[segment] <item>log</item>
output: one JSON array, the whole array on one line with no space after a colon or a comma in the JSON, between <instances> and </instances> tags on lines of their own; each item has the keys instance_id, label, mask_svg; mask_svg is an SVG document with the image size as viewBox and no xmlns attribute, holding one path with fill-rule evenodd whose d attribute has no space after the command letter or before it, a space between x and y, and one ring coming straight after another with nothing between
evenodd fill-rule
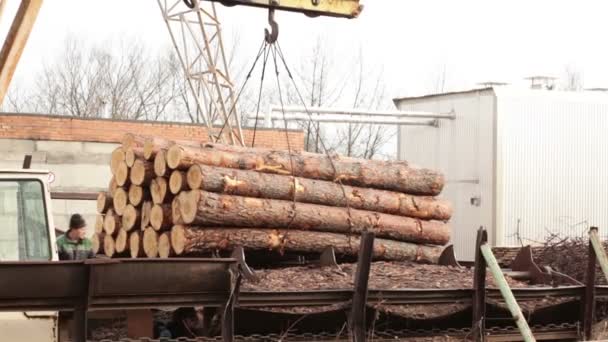
<instances>
[{"instance_id":1,"label":"log","mask_svg":"<svg viewBox=\"0 0 608 342\"><path fill-rule=\"evenodd\" d=\"M133 206L134 205L129 204L124 211L122 218L122 228L127 232L129 232L135 228L135 227L140 228L141 226L141 216L140 211Z\"/></svg>"},{"instance_id":2,"label":"log","mask_svg":"<svg viewBox=\"0 0 608 342\"><path fill-rule=\"evenodd\" d=\"M175 254L172 247L171 242L170 236L171 236L170 232L165 232L160 234L158 241L158 254L160 258L166 258L173 257Z\"/></svg>"},{"instance_id":3,"label":"log","mask_svg":"<svg viewBox=\"0 0 608 342\"><path fill-rule=\"evenodd\" d=\"M116 175L120 162L121 163L125 161L125 153L122 147L117 147L111 154L110 167L112 175Z\"/></svg>"},{"instance_id":4,"label":"log","mask_svg":"<svg viewBox=\"0 0 608 342\"><path fill-rule=\"evenodd\" d=\"M128 243L128 235L127 231L121 228L122 229L119 229L117 234L114 240L115 245L115 253L118 254L123 254L127 251L129 246Z\"/></svg>"},{"instance_id":5,"label":"log","mask_svg":"<svg viewBox=\"0 0 608 342\"><path fill-rule=\"evenodd\" d=\"M172 214L172 220L174 225L181 224L185 224L181 216L180 206L179 205L180 201L180 197L186 196L186 192L181 192L174 198L171 204Z\"/></svg>"},{"instance_id":6,"label":"log","mask_svg":"<svg viewBox=\"0 0 608 342\"><path fill-rule=\"evenodd\" d=\"M353 256L357 255L360 240L359 236L350 237L343 234L314 232L288 229L283 230L271 229L251 229L216 227L192 227L177 225L171 229L171 244L176 255L194 255L219 250L231 251L234 247L241 246L250 250L264 250L291 251L305 253L321 253L327 247L332 246L337 254L348 256ZM373 253L374 259L404 261L415 261L429 263L437 263L444 248L440 246L420 245L377 238L375 240Z\"/></svg>"},{"instance_id":7,"label":"log","mask_svg":"<svg viewBox=\"0 0 608 342\"><path fill-rule=\"evenodd\" d=\"M104 254L104 243L105 233L101 232L103 233L95 233L91 238L92 250L95 255L100 254Z\"/></svg>"},{"instance_id":8,"label":"log","mask_svg":"<svg viewBox=\"0 0 608 342\"><path fill-rule=\"evenodd\" d=\"M159 231L169 229L173 226L172 219L172 210L171 205L167 204L155 204L152 208L150 214L150 225L154 230Z\"/></svg>"},{"instance_id":9,"label":"log","mask_svg":"<svg viewBox=\"0 0 608 342\"><path fill-rule=\"evenodd\" d=\"M128 167L133 167L134 164L136 159L144 159L143 156L143 148L141 147L131 147L125 149L125 163L126 163Z\"/></svg>"},{"instance_id":10,"label":"log","mask_svg":"<svg viewBox=\"0 0 608 342\"><path fill-rule=\"evenodd\" d=\"M143 148L146 138L142 136L131 133L126 133L123 137L121 143L122 148L126 151L130 148Z\"/></svg>"},{"instance_id":11,"label":"log","mask_svg":"<svg viewBox=\"0 0 608 342\"><path fill-rule=\"evenodd\" d=\"M153 203L158 204L169 203L173 200L174 196L168 189L168 183L166 178L160 177L156 177L152 182L150 186L150 191Z\"/></svg>"},{"instance_id":12,"label":"log","mask_svg":"<svg viewBox=\"0 0 608 342\"><path fill-rule=\"evenodd\" d=\"M187 177L185 172L177 170L176 170L171 173L171 175L169 179L169 188L171 193L176 195L177 194L182 191L190 189L188 187ZM194 189L198 189L198 186L197 188Z\"/></svg>"},{"instance_id":13,"label":"log","mask_svg":"<svg viewBox=\"0 0 608 342\"><path fill-rule=\"evenodd\" d=\"M103 242L103 246L104 254L108 257L112 258L114 256L115 252L115 242L112 236L105 234Z\"/></svg>"},{"instance_id":14,"label":"log","mask_svg":"<svg viewBox=\"0 0 608 342\"><path fill-rule=\"evenodd\" d=\"M100 214L99 213L96 217L95 228L95 233L98 234L102 233L104 229L104 215Z\"/></svg>"},{"instance_id":15,"label":"log","mask_svg":"<svg viewBox=\"0 0 608 342\"><path fill-rule=\"evenodd\" d=\"M140 258L145 256L145 254L143 246L143 232L141 231L134 231L130 234L129 239L129 250L131 258Z\"/></svg>"},{"instance_id":16,"label":"log","mask_svg":"<svg viewBox=\"0 0 608 342\"><path fill-rule=\"evenodd\" d=\"M113 201L112 195L108 193L102 192L101 191L98 195L97 200L97 212L101 214L105 213L112 205Z\"/></svg>"},{"instance_id":17,"label":"log","mask_svg":"<svg viewBox=\"0 0 608 342\"><path fill-rule=\"evenodd\" d=\"M142 231L149 226L151 209L152 209L153 203L149 201L147 201L142 205L141 214L141 223L140 227Z\"/></svg>"},{"instance_id":18,"label":"log","mask_svg":"<svg viewBox=\"0 0 608 342\"><path fill-rule=\"evenodd\" d=\"M144 187L137 185L132 184L129 188L128 197L129 203L136 207L141 207L144 201L148 201L152 199L149 191L149 187Z\"/></svg>"},{"instance_id":19,"label":"log","mask_svg":"<svg viewBox=\"0 0 608 342\"><path fill-rule=\"evenodd\" d=\"M343 187L333 182L295 177L296 191L295 200L299 202L341 207L348 206L352 208L430 220L448 221L452 214L452 208L449 202L426 196L417 196L384 190L371 189L344 185ZM231 194L240 196L264 198L287 200L294 200L294 177L282 175L265 174L252 171L215 167L204 165L194 165L188 170L187 177L188 186L192 189L199 189L211 192ZM173 171L172 179L173 175L181 171Z\"/></svg>"},{"instance_id":20,"label":"log","mask_svg":"<svg viewBox=\"0 0 608 342\"><path fill-rule=\"evenodd\" d=\"M147 227L143 233L143 247L146 257L151 258L156 258L158 255L158 233L151 227Z\"/></svg>"},{"instance_id":21,"label":"log","mask_svg":"<svg viewBox=\"0 0 608 342\"><path fill-rule=\"evenodd\" d=\"M162 138L156 137L150 137L145 140L143 149L144 151L144 159L149 160L153 160L156 156L159 151L164 149L165 150L177 143L181 145L188 146L202 146L203 143L201 143L194 141L174 141Z\"/></svg>"},{"instance_id":22,"label":"log","mask_svg":"<svg viewBox=\"0 0 608 342\"><path fill-rule=\"evenodd\" d=\"M333 165L328 156L294 152L290 155L287 151L249 152L233 152L207 148L202 148L174 145L167 150L166 160L168 168L173 169L186 170L194 164L201 164L231 168L253 170L264 173L285 174L306 178L333 181L341 180L344 184L396 191L410 194L436 196L441 192L444 184L444 178L442 174L432 170L412 167L405 161L370 161L348 158L332 157ZM292 160L295 170L291 170Z\"/></svg>"},{"instance_id":23,"label":"log","mask_svg":"<svg viewBox=\"0 0 608 342\"><path fill-rule=\"evenodd\" d=\"M104 220L104 231L108 237L112 237L116 235L121 227L121 220L120 216L116 215L112 209L110 209L106 214Z\"/></svg>"},{"instance_id":24,"label":"log","mask_svg":"<svg viewBox=\"0 0 608 342\"><path fill-rule=\"evenodd\" d=\"M121 161L117 166L115 174L114 174L117 185L121 187L128 187L130 184L129 169L125 161Z\"/></svg>"},{"instance_id":25,"label":"log","mask_svg":"<svg viewBox=\"0 0 608 342\"><path fill-rule=\"evenodd\" d=\"M257 227L274 228L287 227L293 229L323 231L347 234L352 233L359 233L365 229L375 233L379 238L388 238L400 241L441 245L446 244L450 238L450 230L447 224L437 221L424 221L417 219L362 210L341 208L304 203L294 203L290 201L254 198L212 193L200 190L193 190L185 193L180 199L180 210L183 221L188 225L249 227L253 225ZM294 214L294 204L296 209Z\"/></svg>"},{"instance_id":26,"label":"log","mask_svg":"<svg viewBox=\"0 0 608 342\"><path fill-rule=\"evenodd\" d=\"M154 172L157 177L163 177L168 176L170 171L167 167L166 160L166 150L161 150L156 153L156 155L154 159Z\"/></svg>"},{"instance_id":27,"label":"log","mask_svg":"<svg viewBox=\"0 0 608 342\"><path fill-rule=\"evenodd\" d=\"M128 204L128 194L123 188L119 188L114 192L113 197L113 208L115 213L119 215L123 215L124 211L126 208Z\"/></svg>"},{"instance_id":28,"label":"log","mask_svg":"<svg viewBox=\"0 0 608 342\"><path fill-rule=\"evenodd\" d=\"M119 187L116 181L115 176L111 176L113 177L111 178L108 186L108 192L111 194L113 194L115 190Z\"/></svg>"},{"instance_id":29,"label":"log","mask_svg":"<svg viewBox=\"0 0 608 342\"><path fill-rule=\"evenodd\" d=\"M154 166L152 163L138 159L134 163L134 164L130 171L130 180L132 184L139 185L149 185L154 178Z\"/></svg>"}]
</instances>

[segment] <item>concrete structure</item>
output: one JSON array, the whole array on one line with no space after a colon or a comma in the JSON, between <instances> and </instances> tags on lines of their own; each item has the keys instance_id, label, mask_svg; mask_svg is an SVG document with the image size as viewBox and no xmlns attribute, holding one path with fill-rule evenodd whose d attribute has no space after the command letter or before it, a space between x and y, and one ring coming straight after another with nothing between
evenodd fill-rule
<instances>
[{"instance_id":1,"label":"concrete structure","mask_svg":"<svg viewBox=\"0 0 608 342\"><path fill-rule=\"evenodd\" d=\"M32 168L50 170L56 177L51 185L52 191L78 192L96 192L107 188L111 177L109 163L111 151L117 147L122 136L127 132L146 135L153 135L173 139L187 139L207 141L207 134L205 128L197 125L178 123L164 123L133 121L118 121L98 119L84 119L60 116L10 114L0 114L0 168L21 168L24 154L33 154ZM67 229L69 217L72 213L82 213L88 222L91 233L95 222L96 209L94 201L53 200L54 221L57 228L63 230ZM256 146L287 149L285 132L281 130L258 129L256 133ZM289 131L290 142L293 149L303 149L304 137L302 131ZM252 131L244 130L247 141L251 143Z\"/></svg>"},{"instance_id":2,"label":"concrete structure","mask_svg":"<svg viewBox=\"0 0 608 342\"><path fill-rule=\"evenodd\" d=\"M393 100L399 109L444 112L454 111L455 120L441 120L436 127L401 127L399 135L399 157L424 167L437 168L445 173L447 181L443 196L453 202L455 211L452 221L453 240L458 258L472 260L476 229L481 226L488 228L490 241L496 246L514 246L544 241L549 232L567 236L585 235L589 226L599 226L605 237L608 230L608 181L606 177L608 170L608 94L599 92L566 92L499 87L411 98L402 98Z\"/></svg>"}]
</instances>

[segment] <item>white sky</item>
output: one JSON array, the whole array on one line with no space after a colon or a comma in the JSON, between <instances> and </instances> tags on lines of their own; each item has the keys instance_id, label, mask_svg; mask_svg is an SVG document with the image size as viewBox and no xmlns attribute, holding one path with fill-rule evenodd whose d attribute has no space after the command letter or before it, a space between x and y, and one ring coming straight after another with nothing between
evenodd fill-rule
<instances>
[{"instance_id":1,"label":"white sky","mask_svg":"<svg viewBox=\"0 0 608 342\"><path fill-rule=\"evenodd\" d=\"M276 16L280 26L280 41L287 56L293 63L311 47L320 34L331 42L338 57L350 58L358 53L360 46L368 63L373 62L383 66L390 96L407 96L430 92L440 70L446 65L448 90L466 89L478 82L490 80L512 82L520 82L523 77L533 74L550 74L562 77L566 63L573 65L583 73L586 87L608 87L608 48L606 42L608 4L604 1L484 0L435 1L429 0L361 0L365 7L359 19L309 18L299 14L279 12ZM72 33L94 42L124 36L136 37L153 48L167 47L170 40L155 0L46 0L43 6L17 71L16 79L23 82L37 70L45 58L51 58L58 53L67 34ZM255 55L266 26L266 12L261 9L242 7L225 8L218 4L228 46L237 26L240 37L241 52ZM0 36L4 37L18 5L18 0L8 0L8 5L0 22Z\"/></svg>"}]
</instances>

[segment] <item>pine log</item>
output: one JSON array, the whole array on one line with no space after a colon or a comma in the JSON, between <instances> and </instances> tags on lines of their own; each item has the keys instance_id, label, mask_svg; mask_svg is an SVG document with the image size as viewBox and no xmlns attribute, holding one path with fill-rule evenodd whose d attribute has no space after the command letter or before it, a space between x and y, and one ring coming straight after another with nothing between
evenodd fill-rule
<instances>
[{"instance_id":1,"label":"pine log","mask_svg":"<svg viewBox=\"0 0 608 342\"><path fill-rule=\"evenodd\" d=\"M113 200L111 194L103 192L98 193L97 202L97 212L101 214L105 213L112 205Z\"/></svg>"},{"instance_id":2,"label":"pine log","mask_svg":"<svg viewBox=\"0 0 608 342\"><path fill-rule=\"evenodd\" d=\"M104 215L100 214L97 214L96 218L95 227L95 233L98 234L102 233L104 229Z\"/></svg>"},{"instance_id":3,"label":"pine log","mask_svg":"<svg viewBox=\"0 0 608 342\"><path fill-rule=\"evenodd\" d=\"M104 232L105 232L107 236L112 237L116 235L121 227L122 221L119 215L116 215L112 209L110 209L106 214L104 220Z\"/></svg>"},{"instance_id":4,"label":"pine log","mask_svg":"<svg viewBox=\"0 0 608 342\"><path fill-rule=\"evenodd\" d=\"M129 203L136 207L141 207L144 201L150 201L151 199L150 191L149 187L144 187L137 185L132 184L129 188L128 197Z\"/></svg>"},{"instance_id":5,"label":"pine log","mask_svg":"<svg viewBox=\"0 0 608 342\"><path fill-rule=\"evenodd\" d=\"M119 188L114 192L113 197L113 208L115 213L119 215L123 215L124 211L126 208L128 204L128 194L123 188Z\"/></svg>"},{"instance_id":6,"label":"pine log","mask_svg":"<svg viewBox=\"0 0 608 342\"><path fill-rule=\"evenodd\" d=\"M115 174L114 174L117 185L121 187L128 187L130 184L130 178L129 176L130 170L127 165L125 161L121 161L117 166Z\"/></svg>"},{"instance_id":7,"label":"pine log","mask_svg":"<svg viewBox=\"0 0 608 342\"><path fill-rule=\"evenodd\" d=\"M129 204L124 211L122 218L122 227L125 231L129 232L135 228L139 229L141 226L141 216L140 211L133 206L134 205Z\"/></svg>"},{"instance_id":8,"label":"pine log","mask_svg":"<svg viewBox=\"0 0 608 342\"><path fill-rule=\"evenodd\" d=\"M111 154L110 167L112 175L116 175L118 168L120 164L121 163L125 161L125 153L122 147L117 147Z\"/></svg>"},{"instance_id":9,"label":"pine log","mask_svg":"<svg viewBox=\"0 0 608 342\"><path fill-rule=\"evenodd\" d=\"M171 236L170 232L165 232L160 234L158 241L158 253L160 258L166 258L173 257L175 254L172 247L171 242L170 236Z\"/></svg>"},{"instance_id":10,"label":"pine log","mask_svg":"<svg viewBox=\"0 0 608 342\"><path fill-rule=\"evenodd\" d=\"M171 175L169 179L169 188L171 193L173 194L177 194L182 191L190 189L188 187L187 177L185 172L177 170L176 170L171 173Z\"/></svg>"},{"instance_id":11,"label":"pine log","mask_svg":"<svg viewBox=\"0 0 608 342\"><path fill-rule=\"evenodd\" d=\"M172 220L174 225L181 224L185 224L181 216L180 206L179 205L180 201L180 197L186 196L186 192L180 192L173 200L171 204L172 214Z\"/></svg>"},{"instance_id":12,"label":"pine log","mask_svg":"<svg viewBox=\"0 0 608 342\"><path fill-rule=\"evenodd\" d=\"M142 231L149 226L150 220L150 215L153 204L152 202L148 201L147 201L142 205L141 214L141 223L140 227Z\"/></svg>"},{"instance_id":13,"label":"pine log","mask_svg":"<svg viewBox=\"0 0 608 342\"><path fill-rule=\"evenodd\" d=\"M154 166L152 163L138 159L134 163L134 164L130 171L130 179L132 184L143 186L144 185L148 186L154 178Z\"/></svg>"},{"instance_id":14,"label":"pine log","mask_svg":"<svg viewBox=\"0 0 608 342\"><path fill-rule=\"evenodd\" d=\"M171 205L167 204L155 204L152 208L150 214L150 225L157 231L166 230L171 228L173 224L172 215L172 210Z\"/></svg>"},{"instance_id":15,"label":"pine log","mask_svg":"<svg viewBox=\"0 0 608 342\"><path fill-rule=\"evenodd\" d=\"M194 141L174 141L162 138L156 137L150 137L145 140L143 149L144 151L144 159L149 160L153 160L156 156L159 151L164 149L165 150L177 143L181 145L188 146L202 146L203 143L198 142Z\"/></svg>"},{"instance_id":16,"label":"pine log","mask_svg":"<svg viewBox=\"0 0 608 342\"><path fill-rule=\"evenodd\" d=\"M127 251L129 246L128 243L128 233L123 228L119 229L117 234L114 240L115 244L115 253L118 254L123 254Z\"/></svg>"},{"instance_id":17,"label":"pine log","mask_svg":"<svg viewBox=\"0 0 608 342\"><path fill-rule=\"evenodd\" d=\"M449 220L452 213L452 206L446 201L426 196L416 196L390 191L347 186L341 186L333 182L295 177L296 193L295 200L299 202L341 207L348 207L428 220ZM187 174L188 186L192 189L199 189L211 192L231 194L241 196L288 200L294 201L294 177L282 175L265 174L252 171L215 167L204 165L192 165Z\"/></svg>"},{"instance_id":18,"label":"pine log","mask_svg":"<svg viewBox=\"0 0 608 342\"><path fill-rule=\"evenodd\" d=\"M147 227L143 233L143 247L145 255L149 258L156 258L158 255L158 233L151 227Z\"/></svg>"},{"instance_id":19,"label":"pine log","mask_svg":"<svg viewBox=\"0 0 608 342\"><path fill-rule=\"evenodd\" d=\"M156 155L154 159L154 172L157 177L163 177L168 176L170 171L167 167L166 158L166 150L161 150L156 153Z\"/></svg>"},{"instance_id":20,"label":"pine log","mask_svg":"<svg viewBox=\"0 0 608 342\"><path fill-rule=\"evenodd\" d=\"M423 221L418 219L355 209L350 209L303 203L295 203L291 201L268 199L262 199L212 193L200 190L193 190L185 193L180 199L180 209L182 218L187 225L216 226L220 225L243 227L257 227L276 228L287 227L294 229L322 231L340 233L359 233L366 229L373 232L380 238L388 238L400 241L441 245L446 244L450 238L450 229L445 223L438 221Z\"/></svg>"},{"instance_id":21,"label":"pine log","mask_svg":"<svg viewBox=\"0 0 608 342\"><path fill-rule=\"evenodd\" d=\"M126 133L123 137L121 143L122 148L126 151L127 149L132 148L143 148L146 138L142 136L131 133Z\"/></svg>"},{"instance_id":22,"label":"pine log","mask_svg":"<svg viewBox=\"0 0 608 342\"><path fill-rule=\"evenodd\" d=\"M201 164L231 168L253 170L265 173L284 174L313 179L336 181L340 180L345 184L396 191L410 194L435 196L441 192L444 184L444 178L442 174L432 170L412 167L405 161L370 161L348 158L332 157L332 161L325 155L316 155L293 152L290 157L290 153L285 151L253 152L239 152L219 151L215 149L173 145L168 149L166 158L168 167L172 169L186 170L194 164ZM295 170L291 170L292 160Z\"/></svg>"},{"instance_id":23,"label":"pine log","mask_svg":"<svg viewBox=\"0 0 608 342\"><path fill-rule=\"evenodd\" d=\"M115 253L115 242L112 236L106 234L104 237L103 244L104 248L103 246L104 254L108 257L113 257Z\"/></svg>"},{"instance_id":24,"label":"pine log","mask_svg":"<svg viewBox=\"0 0 608 342\"><path fill-rule=\"evenodd\" d=\"M134 231L130 234L129 239L129 250L131 258L140 258L145 256L145 254L143 244L143 232L141 231Z\"/></svg>"},{"instance_id":25,"label":"pine log","mask_svg":"<svg viewBox=\"0 0 608 342\"><path fill-rule=\"evenodd\" d=\"M350 237L343 234L314 232L288 229L284 230L268 229L251 229L216 227L212 228L204 227L193 227L177 225L172 228L171 235L171 242L174 252L178 255L194 255L219 250L231 250L237 246L242 246L247 249L254 250L268 250L320 253L327 247L333 246L337 254L348 256L357 255L360 240L359 236ZM373 255L375 259L405 261L405 260L432 263L437 263L443 247L439 246L421 245L378 238L374 242L374 248Z\"/></svg>"},{"instance_id":26,"label":"pine log","mask_svg":"<svg viewBox=\"0 0 608 342\"><path fill-rule=\"evenodd\" d=\"M167 179L162 177L156 177L152 182L150 186L150 191L153 203L158 204L169 203L173 200L174 196L172 193L170 193Z\"/></svg>"},{"instance_id":27,"label":"pine log","mask_svg":"<svg viewBox=\"0 0 608 342\"><path fill-rule=\"evenodd\" d=\"M131 147L125 149L125 163L126 163L128 167L133 167L134 164L136 159L142 159L143 161L143 148L141 147Z\"/></svg>"},{"instance_id":28,"label":"pine log","mask_svg":"<svg viewBox=\"0 0 608 342\"><path fill-rule=\"evenodd\" d=\"M92 250L95 255L100 254L104 254L104 243L105 233L101 232L103 233L95 233L91 238Z\"/></svg>"},{"instance_id":29,"label":"pine log","mask_svg":"<svg viewBox=\"0 0 608 342\"><path fill-rule=\"evenodd\" d=\"M108 192L111 194L113 194L115 190L119 187L116 181L115 176L111 176L113 177L111 178L108 186Z\"/></svg>"}]
</instances>

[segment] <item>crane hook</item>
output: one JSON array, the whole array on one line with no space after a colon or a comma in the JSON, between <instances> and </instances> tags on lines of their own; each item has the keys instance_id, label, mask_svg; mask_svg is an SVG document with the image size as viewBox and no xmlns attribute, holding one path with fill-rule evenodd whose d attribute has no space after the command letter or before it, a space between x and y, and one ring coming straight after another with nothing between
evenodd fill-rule
<instances>
[{"instance_id":1,"label":"crane hook","mask_svg":"<svg viewBox=\"0 0 608 342\"><path fill-rule=\"evenodd\" d=\"M272 44L276 42L278 38L279 30L278 24L274 19L274 9L275 8L271 7L269 9L268 20L270 27L270 32L266 27L265 30L265 39L268 44Z\"/></svg>"}]
</instances>

